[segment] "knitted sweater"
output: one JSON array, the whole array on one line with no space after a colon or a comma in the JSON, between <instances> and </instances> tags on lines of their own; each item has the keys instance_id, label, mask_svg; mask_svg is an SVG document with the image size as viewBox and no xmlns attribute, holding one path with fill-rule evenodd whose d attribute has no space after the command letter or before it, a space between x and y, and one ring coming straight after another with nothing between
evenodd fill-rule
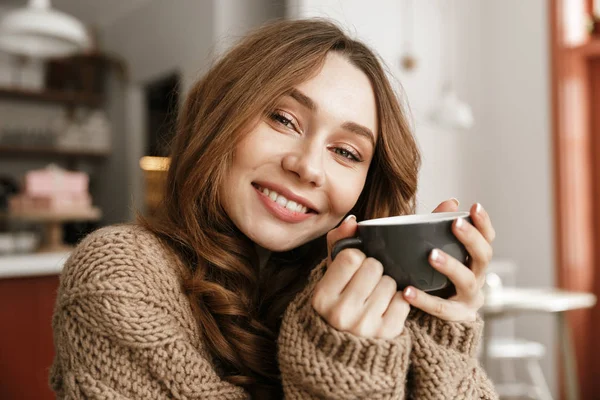
<instances>
[{"instance_id":1,"label":"knitted sweater","mask_svg":"<svg viewBox=\"0 0 600 400\"><path fill-rule=\"evenodd\" d=\"M151 233L140 227L123 225L104 228L90 235L82 241L66 263L62 275L53 321L56 356L50 374L51 386L60 399L245 399L249 397L244 389L223 380L218 374L202 340L202 333L192 314L190 303L181 286L182 267ZM315 312L309 301L315 284L323 276L325 265L321 264L312 273L307 286L289 305L284 315L278 341L278 359L286 399L403 399L496 399L494 389L475 359L476 347L482 331L482 320L471 323L449 323L418 312L412 312L403 333L393 340L363 338L333 329Z\"/></svg>"}]
</instances>

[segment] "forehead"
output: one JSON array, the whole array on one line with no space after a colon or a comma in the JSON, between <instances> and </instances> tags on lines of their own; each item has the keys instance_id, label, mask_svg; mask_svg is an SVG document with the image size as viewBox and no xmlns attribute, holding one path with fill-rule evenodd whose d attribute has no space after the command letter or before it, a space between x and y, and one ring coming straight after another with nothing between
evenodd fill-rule
<instances>
[{"instance_id":1,"label":"forehead","mask_svg":"<svg viewBox=\"0 0 600 400\"><path fill-rule=\"evenodd\" d=\"M322 68L317 74L301 84L297 85L297 89L309 97L316 103L319 115L337 123L352 122L368 127L376 136L378 127L377 120L377 109L375 97L371 82L365 73L355 66L343 56L333 52L328 54Z\"/></svg>"}]
</instances>

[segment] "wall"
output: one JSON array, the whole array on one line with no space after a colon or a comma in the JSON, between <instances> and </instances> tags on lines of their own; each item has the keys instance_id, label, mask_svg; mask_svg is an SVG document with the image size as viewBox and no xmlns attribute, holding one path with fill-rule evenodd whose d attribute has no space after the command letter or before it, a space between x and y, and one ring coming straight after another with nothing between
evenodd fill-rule
<instances>
[{"instance_id":1,"label":"wall","mask_svg":"<svg viewBox=\"0 0 600 400\"><path fill-rule=\"evenodd\" d=\"M124 15L102 29L100 37L103 47L125 59L129 68L131 82L142 83L156 78L172 71L180 71L187 80L201 70L212 45L213 31L213 1L180 1L176 3L155 0L148 2L130 13Z\"/></svg>"},{"instance_id":2,"label":"wall","mask_svg":"<svg viewBox=\"0 0 600 400\"><path fill-rule=\"evenodd\" d=\"M214 40L216 53L220 54L243 36L246 32L257 27L270 20L284 17L286 10L285 2L282 0L254 0L241 2L237 0L219 0L215 2L214 15Z\"/></svg>"},{"instance_id":3,"label":"wall","mask_svg":"<svg viewBox=\"0 0 600 400\"><path fill-rule=\"evenodd\" d=\"M548 2L541 0L481 1L482 66L485 78L481 83L480 90L482 133L472 138L473 147L468 179L474 183L471 190L487 207L493 215L498 236L495 246L497 256L513 258L518 263L517 280L520 284L530 286L553 286L555 281L552 149L550 118L550 97ZM517 319L517 335L546 344L548 354L544 369L555 395L557 387L556 368L557 354L554 350L557 336L553 316L531 315Z\"/></svg>"},{"instance_id":4,"label":"wall","mask_svg":"<svg viewBox=\"0 0 600 400\"><path fill-rule=\"evenodd\" d=\"M442 0L422 2L413 1L414 49L419 63L416 70L408 73L399 68L405 38L402 27L406 20L402 1L377 1L377 7L359 0L294 0L289 2L288 16L293 17L321 16L336 19L351 33L372 46L383 58L393 78L401 83L397 88L407 99L412 113L416 136L424 155L418 194L419 212L427 212L444 199L455 196L461 199L463 209L477 201L481 202L492 216L498 236L494 246L496 259L509 258L517 262L516 282L521 285L550 286L554 285L552 175L550 154L549 95L547 5L544 0L506 1L456 0L453 14L450 2ZM459 96L471 105L476 121L475 127L467 132L447 131L429 124L427 116L439 93L443 78L449 74L454 77L454 85ZM552 388L556 394L555 345L556 341L554 321L548 316L529 316L516 320L516 334L540 342L548 348L544 371ZM451 61L443 56L446 45L454 55Z\"/></svg>"}]
</instances>

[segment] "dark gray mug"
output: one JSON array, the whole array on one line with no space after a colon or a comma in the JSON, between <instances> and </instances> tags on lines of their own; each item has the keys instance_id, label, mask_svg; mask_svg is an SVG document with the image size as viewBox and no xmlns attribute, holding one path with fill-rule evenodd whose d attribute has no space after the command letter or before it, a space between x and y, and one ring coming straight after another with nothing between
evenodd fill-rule
<instances>
[{"instance_id":1,"label":"dark gray mug","mask_svg":"<svg viewBox=\"0 0 600 400\"><path fill-rule=\"evenodd\" d=\"M384 273L397 281L399 291L410 285L428 292L444 291L447 297L454 288L450 280L431 266L428 258L430 253L434 248L438 248L466 265L468 254L463 244L455 237L452 231L452 223L458 218L463 218L471 224L469 212L448 212L417 215L409 215L374 219L358 222L358 237L348 238L343 239L334 244L331 255L333 261L339 252L347 248L356 248L361 250L369 257L373 257L384 265Z\"/></svg>"}]
</instances>

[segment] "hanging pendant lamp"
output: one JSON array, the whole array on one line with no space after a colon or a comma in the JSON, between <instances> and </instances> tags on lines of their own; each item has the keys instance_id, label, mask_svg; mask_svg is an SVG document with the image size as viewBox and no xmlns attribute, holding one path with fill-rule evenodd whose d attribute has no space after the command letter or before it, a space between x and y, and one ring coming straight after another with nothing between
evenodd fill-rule
<instances>
[{"instance_id":1,"label":"hanging pendant lamp","mask_svg":"<svg viewBox=\"0 0 600 400\"><path fill-rule=\"evenodd\" d=\"M403 54L401 60L401 65L405 71L410 72L416 68L417 64L417 59L413 49L414 37L414 30L413 25L414 13L413 0L403 0L403 20L401 26L403 31L402 35L404 42Z\"/></svg>"},{"instance_id":2,"label":"hanging pendant lamp","mask_svg":"<svg viewBox=\"0 0 600 400\"><path fill-rule=\"evenodd\" d=\"M29 0L28 6L11 11L0 19L0 50L14 54L40 58L46 58L66 56L81 52L90 48L91 41L84 24L75 18L69 15L51 8L50 0Z\"/></svg>"}]
</instances>

